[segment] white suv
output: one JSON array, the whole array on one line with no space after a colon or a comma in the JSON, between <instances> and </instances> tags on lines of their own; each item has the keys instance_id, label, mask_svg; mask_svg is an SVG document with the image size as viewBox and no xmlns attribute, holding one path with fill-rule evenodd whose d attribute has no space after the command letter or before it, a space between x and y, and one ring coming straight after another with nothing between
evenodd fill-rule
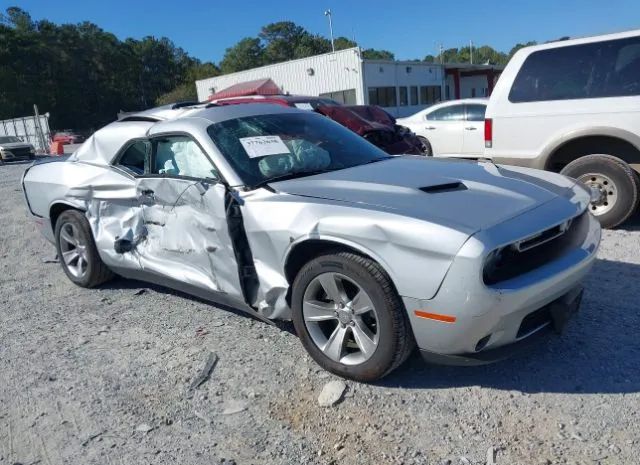
<instances>
[{"instance_id":1,"label":"white suv","mask_svg":"<svg viewBox=\"0 0 640 465\"><path fill-rule=\"evenodd\" d=\"M592 188L591 210L605 227L614 227L627 219L637 207L640 187L640 38L640 29L629 32L556 42L525 48L515 54L500 77L487 106L484 135L485 141L485 156L499 163L526 166L556 171L578 179Z\"/></svg>"}]
</instances>

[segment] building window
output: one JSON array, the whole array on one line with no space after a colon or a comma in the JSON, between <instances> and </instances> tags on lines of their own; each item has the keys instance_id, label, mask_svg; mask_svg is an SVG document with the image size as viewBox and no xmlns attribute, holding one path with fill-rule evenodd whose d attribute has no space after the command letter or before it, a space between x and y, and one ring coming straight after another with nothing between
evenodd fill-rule
<instances>
[{"instance_id":1,"label":"building window","mask_svg":"<svg viewBox=\"0 0 640 465\"><path fill-rule=\"evenodd\" d=\"M407 106L408 104L408 96L407 87L404 87L404 86L399 88L399 102L400 106Z\"/></svg>"},{"instance_id":2,"label":"building window","mask_svg":"<svg viewBox=\"0 0 640 465\"><path fill-rule=\"evenodd\" d=\"M357 105L356 96L356 89L346 89L348 90L330 92L326 93L322 93L318 96L331 99L336 101L339 103L347 105Z\"/></svg>"},{"instance_id":3,"label":"building window","mask_svg":"<svg viewBox=\"0 0 640 465\"><path fill-rule=\"evenodd\" d=\"M441 86L420 86L420 105L430 105L441 101ZM447 87L447 94L448 92L448 85Z\"/></svg>"},{"instance_id":4,"label":"building window","mask_svg":"<svg viewBox=\"0 0 640 465\"><path fill-rule=\"evenodd\" d=\"M471 97L474 98L476 97L476 88L471 88Z\"/></svg>"},{"instance_id":5,"label":"building window","mask_svg":"<svg viewBox=\"0 0 640 465\"><path fill-rule=\"evenodd\" d=\"M371 87L368 89L369 97L369 105L378 105L382 107L396 107L396 87Z\"/></svg>"},{"instance_id":6,"label":"building window","mask_svg":"<svg viewBox=\"0 0 640 465\"><path fill-rule=\"evenodd\" d=\"M418 105L418 87L416 86L411 86L410 89L410 104L413 106Z\"/></svg>"},{"instance_id":7,"label":"building window","mask_svg":"<svg viewBox=\"0 0 640 465\"><path fill-rule=\"evenodd\" d=\"M450 86L448 85L446 85L446 100L450 100Z\"/></svg>"}]
</instances>

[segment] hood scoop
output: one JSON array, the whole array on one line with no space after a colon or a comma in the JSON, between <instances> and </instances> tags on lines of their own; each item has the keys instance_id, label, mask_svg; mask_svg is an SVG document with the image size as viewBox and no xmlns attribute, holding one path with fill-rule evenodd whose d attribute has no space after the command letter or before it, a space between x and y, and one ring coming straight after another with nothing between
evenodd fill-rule
<instances>
[{"instance_id":1,"label":"hood scoop","mask_svg":"<svg viewBox=\"0 0 640 465\"><path fill-rule=\"evenodd\" d=\"M439 184L418 188L423 192L430 194L435 194L463 190L467 190L466 185L459 181L457 182L453 182L449 183Z\"/></svg>"}]
</instances>

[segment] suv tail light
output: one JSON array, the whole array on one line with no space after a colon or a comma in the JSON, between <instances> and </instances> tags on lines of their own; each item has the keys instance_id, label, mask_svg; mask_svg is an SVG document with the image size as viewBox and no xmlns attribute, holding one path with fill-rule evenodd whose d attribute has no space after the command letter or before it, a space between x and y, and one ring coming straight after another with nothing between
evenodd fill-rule
<instances>
[{"instance_id":1,"label":"suv tail light","mask_svg":"<svg viewBox=\"0 0 640 465\"><path fill-rule=\"evenodd\" d=\"M489 118L484 120L484 134L485 148L492 148L493 130L493 123L492 119Z\"/></svg>"}]
</instances>

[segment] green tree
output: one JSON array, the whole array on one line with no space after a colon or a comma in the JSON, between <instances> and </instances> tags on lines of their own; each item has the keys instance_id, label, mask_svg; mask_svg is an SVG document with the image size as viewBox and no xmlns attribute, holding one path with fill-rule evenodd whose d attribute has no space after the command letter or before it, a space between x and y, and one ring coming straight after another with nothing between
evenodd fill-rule
<instances>
[{"instance_id":1,"label":"green tree","mask_svg":"<svg viewBox=\"0 0 640 465\"><path fill-rule=\"evenodd\" d=\"M223 58L220 64L220 68L224 74L226 74L253 68L263 65L265 62L265 55L263 47L258 38L250 38L248 37L241 40L233 47L227 48Z\"/></svg>"},{"instance_id":2,"label":"green tree","mask_svg":"<svg viewBox=\"0 0 640 465\"><path fill-rule=\"evenodd\" d=\"M378 50L369 48L362 51L362 55L364 59L379 60L394 60L395 58L393 53L389 51L383 50Z\"/></svg>"},{"instance_id":3,"label":"green tree","mask_svg":"<svg viewBox=\"0 0 640 465\"><path fill-rule=\"evenodd\" d=\"M529 46L537 45L537 41L529 41L525 43L518 43L509 51L508 56L510 58L518 51L522 48Z\"/></svg>"},{"instance_id":4,"label":"green tree","mask_svg":"<svg viewBox=\"0 0 640 465\"><path fill-rule=\"evenodd\" d=\"M349 39L342 36L335 38L334 43L335 49L338 50L342 50L355 47L357 46L357 43Z\"/></svg>"},{"instance_id":5,"label":"green tree","mask_svg":"<svg viewBox=\"0 0 640 465\"><path fill-rule=\"evenodd\" d=\"M290 21L282 21L265 25L259 34L259 38L262 42L264 46L265 60L268 63L276 63L298 58L296 55L296 49L300 44L309 34L304 28Z\"/></svg>"}]
</instances>

